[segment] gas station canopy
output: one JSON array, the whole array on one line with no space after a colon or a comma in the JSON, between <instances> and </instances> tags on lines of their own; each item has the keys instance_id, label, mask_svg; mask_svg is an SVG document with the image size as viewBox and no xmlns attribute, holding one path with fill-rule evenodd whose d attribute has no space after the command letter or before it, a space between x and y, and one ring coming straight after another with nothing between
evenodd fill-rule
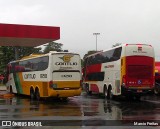
<instances>
[{"instance_id":1,"label":"gas station canopy","mask_svg":"<svg viewBox=\"0 0 160 129\"><path fill-rule=\"evenodd\" d=\"M28 25L10 24L4 24L0 23L0 46L30 46L35 47L46 43L60 39L60 27L44 26Z\"/></svg>"}]
</instances>

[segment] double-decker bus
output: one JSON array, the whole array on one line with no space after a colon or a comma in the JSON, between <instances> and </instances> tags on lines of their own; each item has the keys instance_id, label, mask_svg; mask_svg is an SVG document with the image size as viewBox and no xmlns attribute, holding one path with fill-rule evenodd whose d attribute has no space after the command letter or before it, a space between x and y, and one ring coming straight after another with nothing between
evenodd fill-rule
<instances>
[{"instance_id":1,"label":"double-decker bus","mask_svg":"<svg viewBox=\"0 0 160 129\"><path fill-rule=\"evenodd\" d=\"M88 56L84 59L83 78L83 84L84 88L89 95L93 92L99 93L103 93L105 97L109 99L120 95L123 95L127 97L136 97L138 100L144 94L149 92L153 92L155 82L154 79L154 64L155 60L154 55L154 50L152 46L151 45L141 44L122 44L122 45L112 48L108 50L101 51Z\"/></svg>"},{"instance_id":2,"label":"double-decker bus","mask_svg":"<svg viewBox=\"0 0 160 129\"><path fill-rule=\"evenodd\" d=\"M82 76L81 71L81 59L79 54L66 52L52 52L52 51L47 54L37 55L32 55L25 57L20 60L10 62L7 67L7 81L6 85L9 92L26 95L30 95L31 99L35 99L39 100L40 98L51 97L67 98L68 97L77 96L81 94L81 80Z\"/></svg>"}]
</instances>

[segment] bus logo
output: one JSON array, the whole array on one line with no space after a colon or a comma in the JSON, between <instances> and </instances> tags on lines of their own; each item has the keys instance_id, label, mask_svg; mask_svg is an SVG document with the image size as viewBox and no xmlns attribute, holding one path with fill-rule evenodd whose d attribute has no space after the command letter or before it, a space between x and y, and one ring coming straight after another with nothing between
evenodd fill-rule
<instances>
[{"instance_id":1,"label":"bus logo","mask_svg":"<svg viewBox=\"0 0 160 129\"><path fill-rule=\"evenodd\" d=\"M138 47L138 52L142 52L142 47Z\"/></svg>"},{"instance_id":2,"label":"bus logo","mask_svg":"<svg viewBox=\"0 0 160 129\"><path fill-rule=\"evenodd\" d=\"M65 55L62 57L58 57L61 59L65 62L70 62L70 61L73 56L69 55Z\"/></svg>"},{"instance_id":3,"label":"bus logo","mask_svg":"<svg viewBox=\"0 0 160 129\"><path fill-rule=\"evenodd\" d=\"M141 84L143 82L140 80L138 80L138 84Z\"/></svg>"}]
</instances>

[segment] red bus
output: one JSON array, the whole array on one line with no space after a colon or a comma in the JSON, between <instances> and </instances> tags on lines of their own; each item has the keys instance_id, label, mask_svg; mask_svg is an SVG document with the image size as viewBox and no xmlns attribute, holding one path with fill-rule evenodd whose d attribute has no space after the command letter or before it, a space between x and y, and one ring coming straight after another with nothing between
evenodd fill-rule
<instances>
[{"instance_id":1,"label":"red bus","mask_svg":"<svg viewBox=\"0 0 160 129\"><path fill-rule=\"evenodd\" d=\"M141 96L150 92L153 92L154 88L155 81L154 66L155 60L153 47L151 45L141 44L124 44L110 49L87 56L84 60L83 79L83 84L84 88L89 95L93 92L98 93L102 93L105 97L109 99L114 97L117 96L123 95L127 97L134 97L139 100Z\"/></svg>"}]
</instances>

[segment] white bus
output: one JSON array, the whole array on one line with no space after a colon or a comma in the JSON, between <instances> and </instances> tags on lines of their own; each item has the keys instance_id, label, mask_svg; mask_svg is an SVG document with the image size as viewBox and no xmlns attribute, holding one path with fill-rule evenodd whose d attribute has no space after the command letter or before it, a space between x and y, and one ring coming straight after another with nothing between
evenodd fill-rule
<instances>
[{"instance_id":1,"label":"white bus","mask_svg":"<svg viewBox=\"0 0 160 129\"><path fill-rule=\"evenodd\" d=\"M90 94L93 92L99 93L103 93L105 97L109 98L121 95L124 95L128 97L135 97L140 100L141 95L143 95L146 93L152 92L154 88L154 59L155 61L154 54L154 50L152 46L151 45L139 44L124 44L110 49L87 56L84 61L83 76L83 81L84 87L87 93Z\"/></svg>"},{"instance_id":2,"label":"white bus","mask_svg":"<svg viewBox=\"0 0 160 129\"><path fill-rule=\"evenodd\" d=\"M10 62L7 67L7 81L6 85L9 92L26 95L29 95L33 100L34 98L38 100L42 97L54 97L65 98L73 96L77 96L81 94L81 59L79 55L79 54L74 53L62 52L52 52L52 51L47 54L36 55L32 55L25 57L20 60Z\"/></svg>"}]
</instances>

